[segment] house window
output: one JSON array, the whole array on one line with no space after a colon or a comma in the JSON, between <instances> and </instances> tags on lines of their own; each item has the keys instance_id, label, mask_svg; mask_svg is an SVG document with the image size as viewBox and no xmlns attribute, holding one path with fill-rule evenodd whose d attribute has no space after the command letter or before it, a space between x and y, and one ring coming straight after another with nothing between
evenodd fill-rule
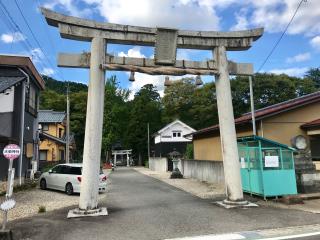
<instances>
[{"instance_id":1,"label":"house window","mask_svg":"<svg viewBox=\"0 0 320 240\"><path fill-rule=\"evenodd\" d=\"M47 150L40 150L40 154L39 159L41 161L47 161Z\"/></svg>"},{"instance_id":2,"label":"house window","mask_svg":"<svg viewBox=\"0 0 320 240\"><path fill-rule=\"evenodd\" d=\"M26 94L26 110L30 113L36 116L37 112L37 95L35 87L31 84L30 84Z\"/></svg>"},{"instance_id":3,"label":"house window","mask_svg":"<svg viewBox=\"0 0 320 240\"><path fill-rule=\"evenodd\" d=\"M62 138L62 128L59 128L59 136L58 134L59 138Z\"/></svg>"},{"instance_id":4,"label":"house window","mask_svg":"<svg viewBox=\"0 0 320 240\"><path fill-rule=\"evenodd\" d=\"M42 124L42 130L44 131L48 131L49 129L49 125L47 124Z\"/></svg>"},{"instance_id":5,"label":"house window","mask_svg":"<svg viewBox=\"0 0 320 240\"><path fill-rule=\"evenodd\" d=\"M173 132L173 136L174 138L177 137L181 137L181 132Z\"/></svg>"}]
</instances>

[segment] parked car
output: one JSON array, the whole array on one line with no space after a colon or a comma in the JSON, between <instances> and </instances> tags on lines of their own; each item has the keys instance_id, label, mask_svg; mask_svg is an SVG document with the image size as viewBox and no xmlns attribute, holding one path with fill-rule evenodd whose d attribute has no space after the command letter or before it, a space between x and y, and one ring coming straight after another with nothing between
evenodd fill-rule
<instances>
[{"instance_id":1,"label":"parked car","mask_svg":"<svg viewBox=\"0 0 320 240\"><path fill-rule=\"evenodd\" d=\"M60 190L65 192L69 195L72 195L74 193L80 193L80 188L82 177L82 164L77 164L60 164L55 166L47 172L43 173L40 177L40 188L44 190L47 189L51 189ZM107 183L106 184L107 177L100 168L99 183L99 192L102 192L106 191Z\"/></svg>"}]
</instances>

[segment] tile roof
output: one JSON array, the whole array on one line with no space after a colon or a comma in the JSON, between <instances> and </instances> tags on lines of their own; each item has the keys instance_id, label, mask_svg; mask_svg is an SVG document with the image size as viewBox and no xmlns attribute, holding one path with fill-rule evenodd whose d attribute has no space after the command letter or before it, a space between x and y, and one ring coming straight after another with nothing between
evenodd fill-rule
<instances>
[{"instance_id":1,"label":"tile roof","mask_svg":"<svg viewBox=\"0 0 320 240\"><path fill-rule=\"evenodd\" d=\"M41 139L48 139L52 140L61 144L66 144L65 139L61 139L49 134L42 132L39 133Z\"/></svg>"},{"instance_id":2,"label":"tile roof","mask_svg":"<svg viewBox=\"0 0 320 240\"><path fill-rule=\"evenodd\" d=\"M320 91L306 95L293 99L276 104L260 109L256 110L255 112L255 116L256 120L258 120L290 110L296 108L312 103L320 101ZM235 125L239 125L251 122L251 112L243 114L240 118L235 119ZM217 124L206 128L202 129L196 132L187 135L185 136L192 135L199 135L197 134L212 132L219 129L219 125Z\"/></svg>"},{"instance_id":3,"label":"tile roof","mask_svg":"<svg viewBox=\"0 0 320 240\"><path fill-rule=\"evenodd\" d=\"M2 93L9 88L19 83L26 78L24 77L1 77L0 75L0 93Z\"/></svg>"},{"instance_id":4,"label":"tile roof","mask_svg":"<svg viewBox=\"0 0 320 240\"><path fill-rule=\"evenodd\" d=\"M316 119L318 120L314 120L310 122L308 122L300 126L301 128L306 129L314 127L319 127L320 125L320 119Z\"/></svg>"},{"instance_id":5,"label":"tile roof","mask_svg":"<svg viewBox=\"0 0 320 240\"><path fill-rule=\"evenodd\" d=\"M66 113L64 112L58 112L51 110L39 110L38 115L39 123L59 123L63 122L66 116Z\"/></svg>"}]
</instances>

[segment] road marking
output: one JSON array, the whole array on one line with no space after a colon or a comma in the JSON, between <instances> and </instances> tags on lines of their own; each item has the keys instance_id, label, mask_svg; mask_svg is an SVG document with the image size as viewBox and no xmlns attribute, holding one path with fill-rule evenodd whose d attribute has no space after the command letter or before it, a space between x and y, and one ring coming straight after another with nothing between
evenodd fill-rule
<instances>
[{"instance_id":1,"label":"road marking","mask_svg":"<svg viewBox=\"0 0 320 240\"><path fill-rule=\"evenodd\" d=\"M245 237L239 234L223 234L221 235L207 235L191 237L178 238L170 239L165 239L168 240L237 240L246 239Z\"/></svg>"},{"instance_id":2,"label":"road marking","mask_svg":"<svg viewBox=\"0 0 320 240\"><path fill-rule=\"evenodd\" d=\"M167 240L236 240L247 239L246 237L240 234L222 234L220 235L206 235L190 237L177 238L171 239L164 239ZM293 239L307 237L313 236L320 235L320 231L316 232L314 232L301 234L291 235L276 237L266 238L260 237L262 238L256 238L254 239L263 240L280 240Z\"/></svg>"},{"instance_id":3,"label":"road marking","mask_svg":"<svg viewBox=\"0 0 320 240\"><path fill-rule=\"evenodd\" d=\"M266 238L261 238L261 240L280 240L291 239L300 238L312 236L320 235L320 232L314 232L310 233L300 234L295 235L291 235L278 237Z\"/></svg>"}]
</instances>

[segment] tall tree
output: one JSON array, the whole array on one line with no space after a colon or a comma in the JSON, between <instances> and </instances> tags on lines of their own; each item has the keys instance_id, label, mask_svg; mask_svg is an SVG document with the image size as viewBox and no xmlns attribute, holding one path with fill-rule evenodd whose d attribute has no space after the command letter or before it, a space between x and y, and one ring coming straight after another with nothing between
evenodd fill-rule
<instances>
[{"instance_id":1,"label":"tall tree","mask_svg":"<svg viewBox=\"0 0 320 240\"><path fill-rule=\"evenodd\" d=\"M107 79L105 89L105 94L104 117L103 132L102 147L102 151L103 155L107 155L110 151L113 144L117 141L126 142L126 131L129 119L129 105L128 100L130 92L129 90L120 89L116 80L115 76L110 77L112 78Z\"/></svg>"},{"instance_id":2,"label":"tall tree","mask_svg":"<svg viewBox=\"0 0 320 240\"><path fill-rule=\"evenodd\" d=\"M311 79L314 83L317 89L320 89L320 68L311 68L306 72L305 77Z\"/></svg>"},{"instance_id":3,"label":"tall tree","mask_svg":"<svg viewBox=\"0 0 320 240\"><path fill-rule=\"evenodd\" d=\"M192 125L193 120L191 116L190 110L193 105L193 95L196 89L196 85L194 83L194 78L182 78L181 80L177 80L173 82L171 86L167 87L164 92L164 96L162 100L164 107L164 113L163 118L164 122L168 123L174 120L179 119L187 124Z\"/></svg>"},{"instance_id":4,"label":"tall tree","mask_svg":"<svg viewBox=\"0 0 320 240\"><path fill-rule=\"evenodd\" d=\"M131 103L131 108L128 126L127 129L127 145L132 148L137 158L142 160L146 159L147 155L147 125L149 122L150 128L150 133L156 132L162 126L161 115L162 110L161 107L161 101L160 96L155 87L151 84L147 84L142 87L139 92L136 93L134 99Z\"/></svg>"}]
</instances>

